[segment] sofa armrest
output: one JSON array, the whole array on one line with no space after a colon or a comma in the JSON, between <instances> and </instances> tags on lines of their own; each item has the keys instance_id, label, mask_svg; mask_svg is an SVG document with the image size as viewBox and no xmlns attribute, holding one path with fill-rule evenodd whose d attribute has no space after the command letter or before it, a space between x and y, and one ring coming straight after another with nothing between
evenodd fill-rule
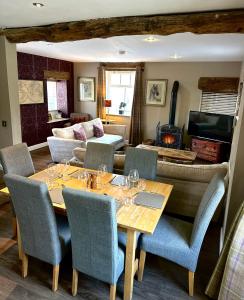
<instances>
[{"instance_id":1,"label":"sofa armrest","mask_svg":"<svg viewBox=\"0 0 244 300\"><path fill-rule=\"evenodd\" d=\"M125 140L126 132L126 125L108 124L110 125L103 125L104 131L107 134L112 134L122 136Z\"/></svg>"},{"instance_id":2,"label":"sofa armrest","mask_svg":"<svg viewBox=\"0 0 244 300\"><path fill-rule=\"evenodd\" d=\"M76 147L86 148L86 143L82 141L78 140L60 138L51 136L47 138L48 145L51 153L52 160L55 162L59 162L63 159L67 159L70 160L73 156L73 152L72 154L73 149L78 148Z\"/></svg>"}]
</instances>

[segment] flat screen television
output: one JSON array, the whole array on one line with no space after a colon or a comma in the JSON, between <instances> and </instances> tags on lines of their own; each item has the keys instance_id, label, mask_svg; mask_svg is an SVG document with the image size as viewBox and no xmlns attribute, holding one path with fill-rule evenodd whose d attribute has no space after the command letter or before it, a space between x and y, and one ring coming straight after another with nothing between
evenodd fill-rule
<instances>
[{"instance_id":1,"label":"flat screen television","mask_svg":"<svg viewBox=\"0 0 244 300\"><path fill-rule=\"evenodd\" d=\"M220 114L210 113L195 111L190 111L189 116L188 130L188 134L194 136L209 139L226 142L230 143L232 141L233 127L233 121L234 117L232 116Z\"/></svg>"}]
</instances>

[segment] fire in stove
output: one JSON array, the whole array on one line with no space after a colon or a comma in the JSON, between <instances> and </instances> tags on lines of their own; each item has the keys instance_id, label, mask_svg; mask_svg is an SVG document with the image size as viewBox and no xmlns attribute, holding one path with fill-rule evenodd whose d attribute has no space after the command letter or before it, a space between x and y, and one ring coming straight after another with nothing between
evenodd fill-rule
<instances>
[{"instance_id":1,"label":"fire in stove","mask_svg":"<svg viewBox=\"0 0 244 300\"><path fill-rule=\"evenodd\" d=\"M180 149L182 146L182 138L184 129L182 128L177 127L174 125L175 121L175 116L177 100L177 95L179 86L179 82L175 81L173 85L171 96L171 101L169 119L169 123L165 125L160 125L160 122L158 123L157 128L156 145L159 146L171 148Z\"/></svg>"},{"instance_id":2,"label":"fire in stove","mask_svg":"<svg viewBox=\"0 0 244 300\"><path fill-rule=\"evenodd\" d=\"M170 144L174 144L176 141L176 137L174 135L170 134L165 134L162 138L163 143L170 145Z\"/></svg>"}]
</instances>

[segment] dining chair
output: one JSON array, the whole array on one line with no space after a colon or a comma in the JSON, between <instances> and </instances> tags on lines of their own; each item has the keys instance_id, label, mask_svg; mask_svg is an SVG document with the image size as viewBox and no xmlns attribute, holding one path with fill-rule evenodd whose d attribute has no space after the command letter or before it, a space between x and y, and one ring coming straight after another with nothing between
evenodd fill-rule
<instances>
[{"instance_id":1,"label":"dining chair","mask_svg":"<svg viewBox=\"0 0 244 300\"><path fill-rule=\"evenodd\" d=\"M37 181L17 175L7 174L3 176L9 190L12 200L18 221L19 231L21 239L22 275L25 278L28 272L28 256L34 257L50 264L53 265L53 275L52 290L56 291L58 287L59 269L59 265L62 259L70 249L70 232L67 217L55 215L49 194L47 186L45 183Z\"/></svg>"},{"instance_id":2,"label":"dining chair","mask_svg":"<svg viewBox=\"0 0 244 300\"><path fill-rule=\"evenodd\" d=\"M132 169L137 169L139 173L140 178L142 178L150 180L155 180L156 176L157 168L157 162L158 154L156 151L143 149L135 148L131 147L127 147L126 152L124 168L124 175L126 175L127 176Z\"/></svg>"},{"instance_id":3,"label":"dining chair","mask_svg":"<svg viewBox=\"0 0 244 300\"><path fill-rule=\"evenodd\" d=\"M26 143L22 143L11 146L10 146L0 149L0 161L3 168L3 173L6 174L14 174L23 176L27 177L32 175L36 172L35 171L32 159ZM11 199L10 202L12 207L13 217L12 224L13 222L13 235L16 236L16 219L14 210L12 204Z\"/></svg>"},{"instance_id":4,"label":"dining chair","mask_svg":"<svg viewBox=\"0 0 244 300\"><path fill-rule=\"evenodd\" d=\"M84 167L89 169L93 169L97 170L101 164L105 164L107 167L108 172L112 173L113 171L114 157L114 146L110 144L97 143L93 142L88 142L87 145L85 157L84 162Z\"/></svg>"},{"instance_id":5,"label":"dining chair","mask_svg":"<svg viewBox=\"0 0 244 300\"><path fill-rule=\"evenodd\" d=\"M73 296L77 295L78 275L78 271L97 279L110 284L110 300L115 300L116 296L116 284L119 277L124 269L124 252L118 245L118 239L116 215L116 205L115 200L111 197L83 191L65 188L63 194L69 223L71 232L71 237L73 268L72 291Z\"/></svg>"},{"instance_id":6,"label":"dining chair","mask_svg":"<svg viewBox=\"0 0 244 300\"><path fill-rule=\"evenodd\" d=\"M188 269L188 277L189 295L193 297L194 287L194 276L197 265L199 254L207 229L214 214L225 193L224 175L216 174L210 182L202 198L193 224L185 221L168 216L162 216L153 234L154 235L143 235L142 238L140 247L141 247L139 267L138 280L142 281L143 274L146 256L146 252L162 257L178 264Z\"/></svg>"}]
</instances>

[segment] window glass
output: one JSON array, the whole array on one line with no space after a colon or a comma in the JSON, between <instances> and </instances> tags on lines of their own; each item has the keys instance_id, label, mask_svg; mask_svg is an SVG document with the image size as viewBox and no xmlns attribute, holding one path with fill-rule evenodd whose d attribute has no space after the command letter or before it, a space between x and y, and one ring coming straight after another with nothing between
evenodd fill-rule
<instances>
[{"instance_id":1,"label":"window glass","mask_svg":"<svg viewBox=\"0 0 244 300\"><path fill-rule=\"evenodd\" d=\"M48 107L48 111L55 110L57 110L57 82L55 81L47 81L47 91Z\"/></svg>"},{"instance_id":2,"label":"window glass","mask_svg":"<svg viewBox=\"0 0 244 300\"><path fill-rule=\"evenodd\" d=\"M106 112L113 115L121 115L130 116L132 108L134 91L135 71L106 71L106 99L112 100L112 106Z\"/></svg>"}]
</instances>

